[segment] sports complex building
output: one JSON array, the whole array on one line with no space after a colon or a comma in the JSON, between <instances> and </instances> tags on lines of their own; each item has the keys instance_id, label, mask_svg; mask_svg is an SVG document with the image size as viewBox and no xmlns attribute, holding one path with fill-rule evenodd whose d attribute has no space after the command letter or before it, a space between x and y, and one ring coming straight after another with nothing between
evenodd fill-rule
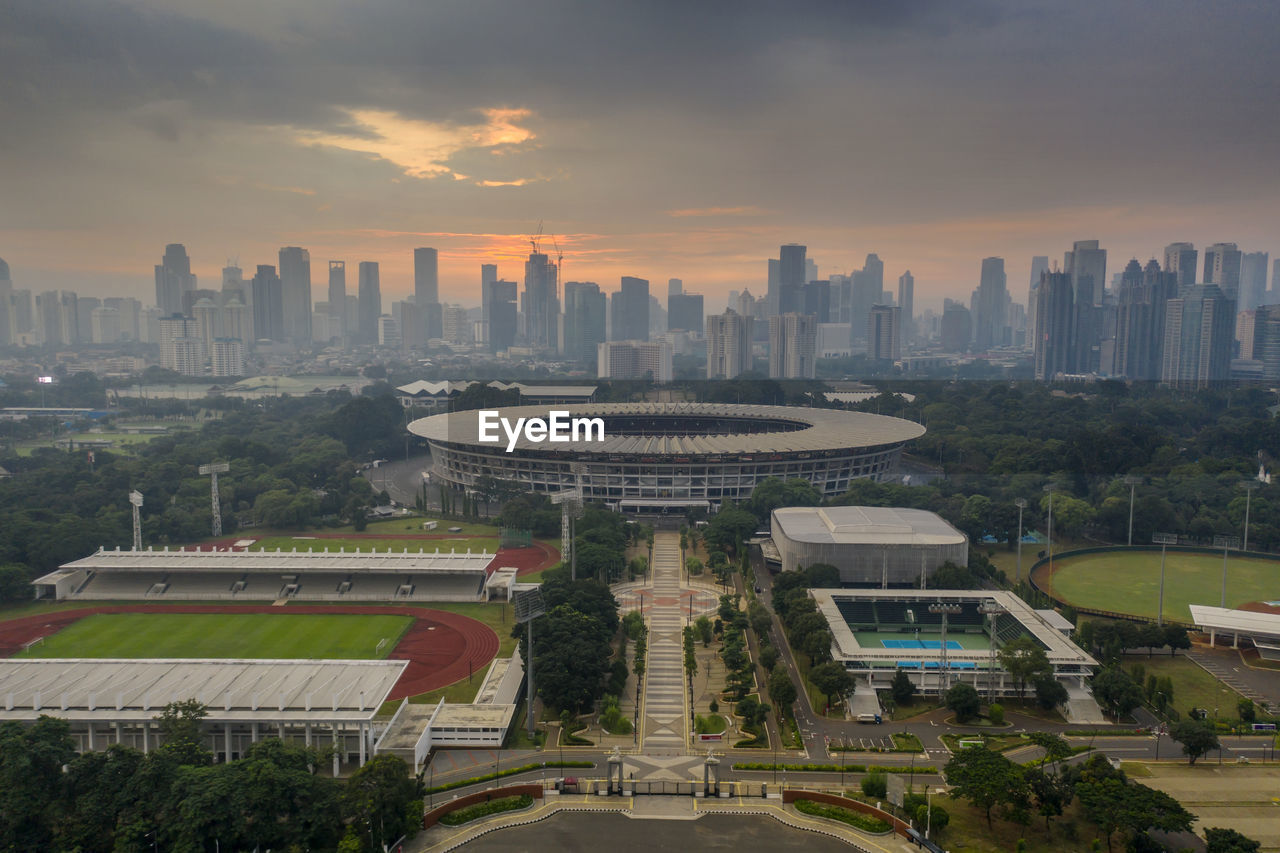
<instances>
[{"instance_id":1,"label":"sports complex building","mask_svg":"<svg viewBox=\"0 0 1280 853\"><path fill-rule=\"evenodd\" d=\"M820 563L836 566L843 585L891 588L923 588L928 575L948 560L959 566L968 565L968 541L965 535L933 512L905 508L845 506L841 507L795 507L774 509L771 515L770 539L761 544L768 567L777 570L789 571Z\"/></svg>"},{"instance_id":2,"label":"sports complex building","mask_svg":"<svg viewBox=\"0 0 1280 853\"><path fill-rule=\"evenodd\" d=\"M481 443L478 411L466 411L431 416L410 423L409 431L428 440L433 460L432 477L461 489L471 489L483 477L516 482L527 490L549 494L580 487L583 500L599 501L616 510L637 514L682 513L694 507L715 512L724 501L745 500L757 484L768 477L808 479L825 497L843 494L854 479L890 480L895 476L903 446L924 434L924 426L898 418L843 410L734 404L645 402L565 405L568 417L602 420L604 440L561 443L537 442L521 433L508 453L506 439L499 443ZM497 410L511 424L522 418L548 418L546 406L521 406Z\"/></svg>"},{"instance_id":3,"label":"sports complex building","mask_svg":"<svg viewBox=\"0 0 1280 853\"><path fill-rule=\"evenodd\" d=\"M998 662L996 651L1011 641L1026 635L1044 650L1055 674L1077 701L1084 699L1084 682L1098 662L1068 639L1073 625L1054 611L1036 611L1011 592L991 590L860 590L818 589L809 591L832 632L832 658L876 689L887 689L898 670L905 671L923 694L939 694L958 681L972 683L981 693L1014 694L1018 688Z\"/></svg>"},{"instance_id":4,"label":"sports complex building","mask_svg":"<svg viewBox=\"0 0 1280 853\"><path fill-rule=\"evenodd\" d=\"M415 553L350 550L322 551L251 551L240 548L213 550L168 550L99 550L88 557L67 563L33 582L37 598L64 600L231 601L293 600L338 602L373 601L479 601L486 595L486 583L495 553L421 552Z\"/></svg>"}]
</instances>

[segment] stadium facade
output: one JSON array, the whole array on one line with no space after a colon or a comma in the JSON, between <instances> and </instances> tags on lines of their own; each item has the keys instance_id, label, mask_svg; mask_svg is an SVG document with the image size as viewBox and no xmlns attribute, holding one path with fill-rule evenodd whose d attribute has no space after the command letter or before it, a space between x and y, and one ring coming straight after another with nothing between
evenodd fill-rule
<instances>
[{"instance_id":1,"label":"stadium facade","mask_svg":"<svg viewBox=\"0 0 1280 853\"><path fill-rule=\"evenodd\" d=\"M832 658L874 689L888 689L897 671L905 671L922 694L938 695L960 680L972 684L984 695L1016 695L1018 686L999 663L998 652L1005 644L1025 635L1043 649L1057 679L1066 685L1073 702L1083 701L1086 679L1099 663L1069 639L1071 625L1053 611L1037 611L1011 592L995 590L866 590L816 589L809 592L832 632ZM944 640L941 606L948 607Z\"/></svg>"},{"instance_id":2,"label":"stadium facade","mask_svg":"<svg viewBox=\"0 0 1280 853\"><path fill-rule=\"evenodd\" d=\"M862 587L923 588L926 577L945 562L966 567L968 560L968 541L965 535L934 513L919 509L880 507L843 506L839 507L795 507L774 509L771 516L771 548L765 548L766 558L773 568L789 571L819 563L835 566L839 570L841 584Z\"/></svg>"},{"instance_id":3,"label":"stadium facade","mask_svg":"<svg viewBox=\"0 0 1280 853\"><path fill-rule=\"evenodd\" d=\"M481 442L477 410L435 415L412 422L408 430L428 441L433 459L432 478L456 488L473 490L484 477L514 482L530 491L549 494L579 488L584 500L600 501L614 509L635 514L681 512L694 508L716 511L723 502L745 500L757 484L768 477L808 479L825 497L842 495L852 481L863 477L885 482L895 477L903 446L924 434L925 427L904 419L842 410L734 404L645 402L584 404L559 407L571 418L603 419L604 440L557 443L533 441L522 434L508 453L507 445ZM521 418L548 418L547 406L521 406L498 410L501 417L514 424Z\"/></svg>"}]
</instances>

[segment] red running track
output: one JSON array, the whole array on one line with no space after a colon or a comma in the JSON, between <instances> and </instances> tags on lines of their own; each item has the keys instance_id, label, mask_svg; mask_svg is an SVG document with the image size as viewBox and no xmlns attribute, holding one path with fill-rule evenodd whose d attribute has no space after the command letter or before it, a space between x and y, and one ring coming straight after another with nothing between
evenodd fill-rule
<instances>
[{"instance_id":1,"label":"red running track","mask_svg":"<svg viewBox=\"0 0 1280 853\"><path fill-rule=\"evenodd\" d=\"M267 605L138 605L95 606L28 616L0 622L0 657L9 657L21 649L23 644L40 637L50 635L87 616L100 613L162 612L175 613L249 613L285 616L303 614L405 615L415 620L389 655L388 659L405 660L410 662L388 698L394 700L439 689L483 670L499 651L499 638L492 629L475 619L450 612L409 606L305 605L282 607Z\"/></svg>"}]
</instances>

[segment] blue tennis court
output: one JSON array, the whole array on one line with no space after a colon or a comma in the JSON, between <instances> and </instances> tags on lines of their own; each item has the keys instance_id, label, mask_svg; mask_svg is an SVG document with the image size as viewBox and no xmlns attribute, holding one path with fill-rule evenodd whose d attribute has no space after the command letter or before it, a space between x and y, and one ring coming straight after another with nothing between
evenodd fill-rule
<instances>
[{"instance_id":1,"label":"blue tennis court","mask_svg":"<svg viewBox=\"0 0 1280 853\"><path fill-rule=\"evenodd\" d=\"M940 662L934 661L929 661L923 662L923 667L921 661L901 661L896 661L896 667L902 669L909 669L914 670L919 669L932 670L936 670L940 668ZM974 662L952 661L948 663L948 668L952 670L967 669L976 669L978 665Z\"/></svg>"},{"instance_id":2,"label":"blue tennis court","mask_svg":"<svg viewBox=\"0 0 1280 853\"><path fill-rule=\"evenodd\" d=\"M941 641L931 640L912 640L882 639L881 642L884 648L895 649L931 649L940 650L942 646ZM947 640L947 650L962 650L964 646L953 640Z\"/></svg>"}]
</instances>

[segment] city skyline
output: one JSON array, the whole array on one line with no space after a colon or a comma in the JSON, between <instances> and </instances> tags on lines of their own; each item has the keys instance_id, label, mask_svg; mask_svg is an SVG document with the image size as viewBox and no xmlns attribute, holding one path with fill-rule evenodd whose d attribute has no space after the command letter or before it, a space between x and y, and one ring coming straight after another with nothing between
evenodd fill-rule
<instances>
[{"instance_id":1,"label":"city skyline","mask_svg":"<svg viewBox=\"0 0 1280 853\"><path fill-rule=\"evenodd\" d=\"M0 12L0 100L11 135L0 159L0 181L19 202L0 208L0 249L19 288L147 297L156 255L168 242L187 245L195 275L212 282L229 256L251 270L289 246L305 247L315 261L378 262L388 298L413 291L413 248L438 248L440 300L479 304L478 265L497 262L502 278L516 279L540 220L566 255L561 281L595 281L611 292L624 275L656 281L678 276L716 310L732 290L764 291L767 261L784 242L804 242L822 277L857 269L868 252L885 259L887 281L912 270L917 312L966 295L979 283L982 257L1003 257L1013 300L1024 301L1032 257L1097 238L1115 264L1155 257L1178 239L1206 247L1222 240L1274 255L1278 178L1270 167L1275 120L1268 109L1280 63L1267 44L1280 10L1259 4L1012 4L800 5L785 12L753 4L622 7L602 16L581 4L439 10L387 6L371 16L350 3L256 6L137 1L62 6L16 1ZM1170 103L1195 105L1190 123Z\"/></svg>"}]
</instances>

